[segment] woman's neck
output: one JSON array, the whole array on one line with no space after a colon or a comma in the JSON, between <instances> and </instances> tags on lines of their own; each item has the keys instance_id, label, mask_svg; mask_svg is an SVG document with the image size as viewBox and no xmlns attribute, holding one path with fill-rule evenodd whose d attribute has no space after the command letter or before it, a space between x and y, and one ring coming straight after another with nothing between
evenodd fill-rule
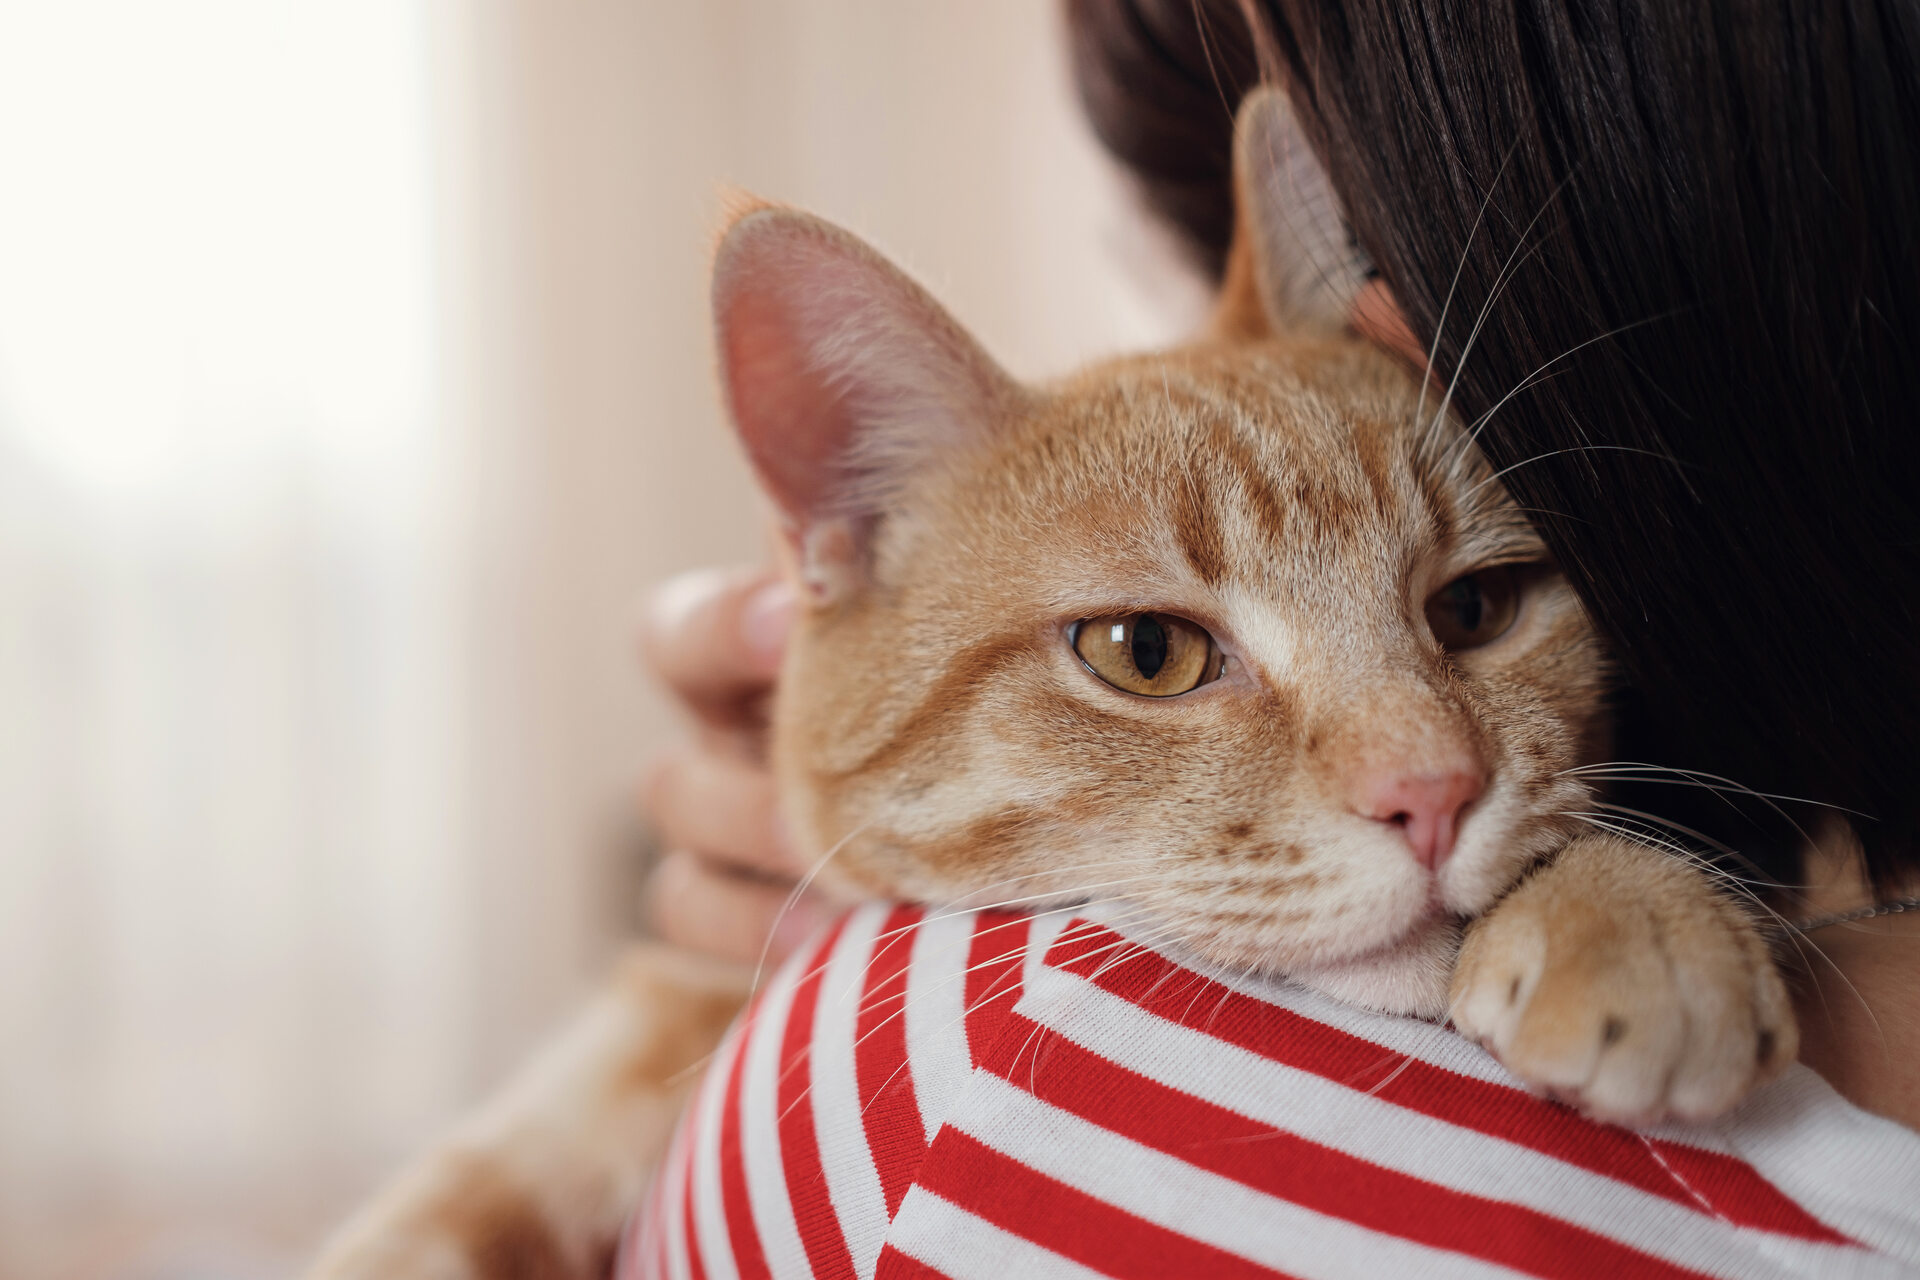
<instances>
[{"instance_id":1,"label":"woman's neck","mask_svg":"<svg viewBox=\"0 0 1920 1280\"><path fill-rule=\"evenodd\" d=\"M1787 957L1801 1031L1800 1059L1855 1105L1920 1131L1920 912L1908 911L1819 928L1797 939L1798 956ZM1781 909L1791 920L1825 916L1920 891L1920 883L1873 895L1862 874L1859 849L1850 832L1840 831L1820 839L1805 859L1805 891L1789 896L1792 905Z\"/></svg>"}]
</instances>

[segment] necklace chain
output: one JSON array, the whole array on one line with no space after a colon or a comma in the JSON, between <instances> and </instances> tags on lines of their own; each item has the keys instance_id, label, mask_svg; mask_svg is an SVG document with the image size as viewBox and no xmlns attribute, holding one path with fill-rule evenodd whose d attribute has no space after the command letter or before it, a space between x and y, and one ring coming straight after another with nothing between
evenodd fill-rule
<instances>
[{"instance_id":1,"label":"necklace chain","mask_svg":"<svg viewBox=\"0 0 1920 1280\"><path fill-rule=\"evenodd\" d=\"M1790 927L1795 933L1805 933L1835 925L1854 922L1885 915L1899 914L1909 911L1920 911L1920 897L1910 897L1795 922Z\"/></svg>"}]
</instances>

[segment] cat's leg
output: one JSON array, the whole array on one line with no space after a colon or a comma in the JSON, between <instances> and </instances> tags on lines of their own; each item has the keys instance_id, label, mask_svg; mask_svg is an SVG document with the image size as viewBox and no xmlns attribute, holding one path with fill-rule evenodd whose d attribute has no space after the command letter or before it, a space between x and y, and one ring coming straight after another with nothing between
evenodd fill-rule
<instances>
[{"instance_id":1,"label":"cat's leg","mask_svg":"<svg viewBox=\"0 0 1920 1280\"><path fill-rule=\"evenodd\" d=\"M641 945L622 958L614 978L569 1030L499 1096L392 1181L335 1236L309 1274L311 1280L596 1280L605 1276L619 1230L642 1194L704 1057L712 1051L747 995L749 975L742 970L662 947Z\"/></svg>"},{"instance_id":2,"label":"cat's leg","mask_svg":"<svg viewBox=\"0 0 1920 1280\"><path fill-rule=\"evenodd\" d=\"M1795 1059L1799 1035L1789 997L1752 911L1704 870L1666 852L1609 835L1579 837L1468 928L1452 980L1451 1007L1456 1027L1487 1046L1516 1076L1602 1119L1644 1124L1664 1118L1704 1119L1724 1112Z\"/></svg>"}]
</instances>

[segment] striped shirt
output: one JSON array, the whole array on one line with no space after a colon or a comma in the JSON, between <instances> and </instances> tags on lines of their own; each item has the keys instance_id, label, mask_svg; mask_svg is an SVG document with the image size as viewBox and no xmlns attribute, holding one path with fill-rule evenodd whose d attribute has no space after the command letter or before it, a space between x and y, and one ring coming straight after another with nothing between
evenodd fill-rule
<instances>
[{"instance_id":1,"label":"striped shirt","mask_svg":"<svg viewBox=\"0 0 1920 1280\"><path fill-rule=\"evenodd\" d=\"M1639 1133L1593 1123L1524 1091L1482 1050L1439 1025L1359 1011L1292 985L1196 970L1089 920L867 906L852 912L772 979L720 1048L620 1249L618 1279L757 1280L768 1277L1113 1277L1920 1276L1920 1135L1849 1106L1811 1072L1798 1066L1719 1124Z\"/></svg>"}]
</instances>

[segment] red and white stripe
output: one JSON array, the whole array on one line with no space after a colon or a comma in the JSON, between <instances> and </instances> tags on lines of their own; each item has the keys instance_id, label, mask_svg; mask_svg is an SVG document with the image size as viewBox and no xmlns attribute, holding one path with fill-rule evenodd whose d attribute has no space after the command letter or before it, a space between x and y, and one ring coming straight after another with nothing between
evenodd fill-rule
<instances>
[{"instance_id":1,"label":"red and white stripe","mask_svg":"<svg viewBox=\"0 0 1920 1280\"><path fill-rule=\"evenodd\" d=\"M1442 1027L1355 1010L1294 986L1199 971L1092 921L872 906L855 911L778 973L720 1050L621 1249L620 1280L827 1277L1361 1277L1884 1276L1920 1274L1920 1136L1852 1108L1800 1067L1725 1122L1646 1135L1592 1123L1523 1091L1485 1053Z\"/></svg>"}]
</instances>

